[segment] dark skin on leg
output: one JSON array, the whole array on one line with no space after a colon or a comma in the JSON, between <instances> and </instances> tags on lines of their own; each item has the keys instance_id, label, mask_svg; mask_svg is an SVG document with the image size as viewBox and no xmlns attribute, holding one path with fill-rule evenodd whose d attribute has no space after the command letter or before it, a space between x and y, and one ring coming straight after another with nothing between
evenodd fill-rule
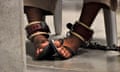
<instances>
[{"instance_id":1,"label":"dark skin on leg","mask_svg":"<svg viewBox=\"0 0 120 72\"><path fill-rule=\"evenodd\" d=\"M97 3L84 3L81 15L79 19L79 22L83 22L84 23L89 27L90 27L96 16L99 11L102 7L102 5ZM80 47L81 41L79 38L73 35L71 35L65 39L64 38L64 42L62 46L56 39L55 44L56 45L58 50L65 58L69 58L71 55L72 54L63 47L63 46L67 46L75 51Z\"/></svg>"},{"instance_id":2,"label":"dark skin on leg","mask_svg":"<svg viewBox=\"0 0 120 72\"><path fill-rule=\"evenodd\" d=\"M44 11L38 8L25 6L24 9L24 11L27 16L27 17L29 23L35 21L45 21L45 17L43 13L44 13ZM44 48L49 44L48 40L45 36L41 35L38 35L34 37L33 41L34 45L37 50L36 51L36 55L38 55L43 51L43 47Z\"/></svg>"},{"instance_id":3,"label":"dark skin on leg","mask_svg":"<svg viewBox=\"0 0 120 72\"><path fill-rule=\"evenodd\" d=\"M35 21L45 21L45 17L43 13L44 13L44 11L38 8L26 6L24 7L24 11L27 16L28 21L29 23Z\"/></svg>"},{"instance_id":4,"label":"dark skin on leg","mask_svg":"<svg viewBox=\"0 0 120 72\"><path fill-rule=\"evenodd\" d=\"M84 23L88 26L90 27L98 12L102 7L102 5L97 3L87 3L85 4L84 5L82 11L82 13L79 19L79 21ZM81 40L77 37L73 35L70 36L64 39L64 43L62 46L61 43L57 40L55 40L54 44L55 44L58 50L65 58L69 58L71 55L72 54L63 47L63 46L67 46L76 51L80 46L81 42ZM28 7L23 8L25 9L25 13L27 14L28 22L39 21L45 21L45 17L42 10L38 8ZM36 53L39 54L41 53L39 52L42 52L44 47L45 47L49 44L48 39L43 36L44 35L39 35L35 37L34 40L34 44L37 48L37 49ZM39 40L40 42L42 39L42 44L39 44Z\"/></svg>"}]
</instances>

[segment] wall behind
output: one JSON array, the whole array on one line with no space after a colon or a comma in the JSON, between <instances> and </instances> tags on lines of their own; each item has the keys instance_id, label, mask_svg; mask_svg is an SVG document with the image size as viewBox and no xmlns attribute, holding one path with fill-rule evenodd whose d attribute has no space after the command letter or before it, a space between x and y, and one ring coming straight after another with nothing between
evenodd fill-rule
<instances>
[{"instance_id":1,"label":"wall behind","mask_svg":"<svg viewBox=\"0 0 120 72\"><path fill-rule=\"evenodd\" d=\"M25 47L24 43L23 34L23 25L22 27L23 21L23 1L21 0L0 0L0 72L25 72L25 57L24 55L25 51L24 47Z\"/></svg>"}]
</instances>

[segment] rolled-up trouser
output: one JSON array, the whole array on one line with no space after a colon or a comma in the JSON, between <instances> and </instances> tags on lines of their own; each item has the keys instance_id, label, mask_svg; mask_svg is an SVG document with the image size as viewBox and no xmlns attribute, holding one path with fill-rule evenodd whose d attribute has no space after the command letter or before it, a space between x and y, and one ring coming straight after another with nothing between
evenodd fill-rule
<instances>
[{"instance_id":1,"label":"rolled-up trouser","mask_svg":"<svg viewBox=\"0 0 120 72\"><path fill-rule=\"evenodd\" d=\"M99 3L105 4L107 6L111 9L115 11L117 8L117 0L84 0L84 3L94 2Z\"/></svg>"},{"instance_id":2,"label":"rolled-up trouser","mask_svg":"<svg viewBox=\"0 0 120 72\"><path fill-rule=\"evenodd\" d=\"M35 7L42 9L49 12L54 13L55 8L56 4L56 1L58 0L24 0L24 6L28 6Z\"/></svg>"}]
</instances>

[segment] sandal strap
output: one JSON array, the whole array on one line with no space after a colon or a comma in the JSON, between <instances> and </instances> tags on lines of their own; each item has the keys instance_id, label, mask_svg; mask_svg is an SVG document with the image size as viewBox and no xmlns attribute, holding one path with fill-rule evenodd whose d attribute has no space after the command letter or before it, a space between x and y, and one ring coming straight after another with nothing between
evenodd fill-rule
<instances>
[{"instance_id":1,"label":"sandal strap","mask_svg":"<svg viewBox=\"0 0 120 72\"><path fill-rule=\"evenodd\" d=\"M48 35L50 32L50 30L48 26L45 22L41 21L34 21L32 22L25 27L27 28L25 28L27 33L27 37L30 38L36 35L41 34L46 35L44 36L48 38L50 36Z\"/></svg>"},{"instance_id":2,"label":"sandal strap","mask_svg":"<svg viewBox=\"0 0 120 72\"><path fill-rule=\"evenodd\" d=\"M56 56L60 57L61 59L69 59L64 57L61 53L58 52L57 47L53 44L54 40L50 40L50 46L51 46L51 48L53 48ZM77 54L76 51L73 50L74 50L67 46L62 46L71 53L71 57ZM64 43L64 41L62 43ZM70 57L69 58L70 58Z\"/></svg>"},{"instance_id":3,"label":"sandal strap","mask_svg":"<svg viewBox=\"0 0 120 72\"><path fill-rule=\"evenodd\" d=\"M62 46L69 51L72 55L70 56L76 55L76 51L74 51L74 50L67 46Z\"/></svg>"}]
</instances>

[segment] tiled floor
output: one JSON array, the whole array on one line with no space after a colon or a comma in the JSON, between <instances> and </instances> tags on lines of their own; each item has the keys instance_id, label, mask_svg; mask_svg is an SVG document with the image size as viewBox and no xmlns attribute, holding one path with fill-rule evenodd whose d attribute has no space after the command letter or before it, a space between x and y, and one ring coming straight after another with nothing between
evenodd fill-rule
<instances>
[{"instance_id":1,"label":"tiled floor","mask_svg":"<svg viewBox=\"0 0 120 72\"><path fill-rule=\"evenodd\" d=\"M79 53L80 54L70 59L66 60L50 60L36 61L32 60L30 56L27 56L27 68L28 68L27 72L120 72L120 56L113 55L105 51L94 50L80 49ZM102 44L106 44L105 37L104 22L102 14L102 10L101 10L96 19L92 27L92 30L93 28L95 32L94 36L94 40ZM80 15L81 10L75 10L77 9L73 7L73 9L71 10L65 10L64 8L63 13L63 27L62 27L64 31L62 32L62 36L65 36L65 32L68 30L65 28L65 24L69 22L73 22L72 23L78 19ZM118 42L120 45L120 19L119 21L120 17L120 12L117 12L117 18L118 36L119 42ZM51 27L52 31L55 31L52 28L54 27ZM52 24L52 23L53 22L49 23Z\"/></svg>"}]
</instances>

